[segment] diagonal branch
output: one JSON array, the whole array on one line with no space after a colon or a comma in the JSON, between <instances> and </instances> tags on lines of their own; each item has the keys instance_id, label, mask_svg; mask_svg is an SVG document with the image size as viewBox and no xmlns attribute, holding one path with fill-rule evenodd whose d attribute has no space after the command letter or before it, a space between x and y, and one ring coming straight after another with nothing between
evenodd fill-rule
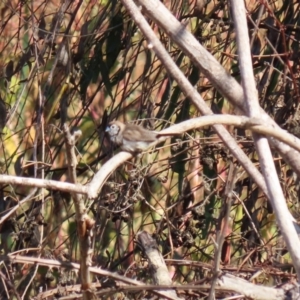
<instances>
[{"instance_id":1,"label":"diagonal branch","mask_svg":"<svg viewBox=\"0 0 300 300\"><path fill-rule=\"evenodd\" d=\"M277 222L282 233L288 249L291 255L294 266L299 280L300 280L300 255L299 251L300 247L300 242L297 236L297 233L289 216L290 215L279 180L268 141L265 137L257 134L253 134L255 145L259 156L260 166L266 182L269 195L269 199L275 212ZM259 105L255 81L252 66L251 54L250 50L245 6L243 1L237 0L231 0L232 5L232 9L235 25L237 40L241 74L246 106L244 109L246 109L250 117L258 117L262 116L262 110Z\"/></svg>"},{"instance_id":2,"label":"diagonal branch","mask_svg":"<svg viewBox=\"0 0 300 300\"><path fill-rule=\"evenodd\" d=\"M176 18L164 5L160 0L138 0L137 2L143 7L143 11L168 34L171 38L205 75L208 78L221 94L231 102L233 106L244 112L247 112L247 107L244 101L243 91L241 87L238 83L202 45L198 41ZM272 139L272 143L280 153L287 163L291 165L293 169L298 175L300 178L300 154L286 145ZM269 125L279 130L280 128L265 111L261 109L261 118ZM249 169L243 164L242 164L249 174L254 178ZM122 0L122 4L133 2L130 0ZM181 83L177 81L179 85ZM155 50L156 43L154 47Z\"/></svg>"}]
</instances>

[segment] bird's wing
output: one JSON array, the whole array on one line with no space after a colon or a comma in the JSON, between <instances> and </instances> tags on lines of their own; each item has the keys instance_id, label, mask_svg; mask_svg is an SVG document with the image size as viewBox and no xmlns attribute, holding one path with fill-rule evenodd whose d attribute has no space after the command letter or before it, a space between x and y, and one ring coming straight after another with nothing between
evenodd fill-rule
<instances>
[{"instance_id":1,"label":"bird's wing","mask_svg":"<svg viewBox=\"0 0 300 300\"><path fill-rule=\"evenodd\" d=\"M157 138L157 133L146 129L140 126L132 124L129 125L131 126L127 125L123 133L124 140L125 139L126 139L130 141L137 141L152 142L156 140Z\"/></svg>"}]
</instances>

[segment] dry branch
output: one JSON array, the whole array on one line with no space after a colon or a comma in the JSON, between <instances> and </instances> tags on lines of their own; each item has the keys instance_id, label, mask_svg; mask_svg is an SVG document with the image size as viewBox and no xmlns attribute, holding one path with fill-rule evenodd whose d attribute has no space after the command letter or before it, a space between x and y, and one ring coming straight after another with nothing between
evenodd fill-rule
<instances>
[{"instance_id":1,"label":"dry branch","mask_svg":"<svg viewBox=\"0 0 300 300\"><path fill-rule=\"evenodd\" d=\"M172 285L172 280L170 276L169 272L162 255L159 250L156 241L152 238L148 232L142 231L137 234L137 238L138 244L141 248L144 254L146 255L149 262L149 268L155 284L168 286ZM166 296L171 297L175 299L182 299L177 296L175 291L170 290L168 291L162 291Z\"/></svg>"},{"instance_id":2,"label":"dry branch","mask_svg":"<svg viewBox=\"0 0 300 300\"><path fill-rule=\"evenodd\" d=\"M254 142L259 156L260 166L266 182L269 194L269 198L275 213L277 222L282 233L288 249L290 253L298 276L298 280L300 280L300 242L298 238L297 233L293 224L279 180L272 155L267 138L253 133ZM260 108L259 104L254 76L253 72L251 55L246 16L246 12L244 2L239 0L232 0L232 9L237 36L238 49L243 88L246 105L245 109L250 117L256 117L260 118L263 110Z\"/></svg>"},{"instance_id":3,"label":"dry branch","mask_svg":"<svg viewBox=\"0 0 300 300\"><path fill-rule=\"evenodd\" d=\"M175 17L159 0L138 0L137 2L143 7L143 11L168 34L171 38L205 75L213 84L222 95L231 102L233 106L246 113L247 110L242 88L238 83L220 64L196 39ZM296 172L300 178L300 154L289 147L277 141L272 141L272 143L284 158L286 162L290 164L295 172ZM280 130L280 128L271 117L266 114L265 111L261 110L262 118L268 125L272 126L276 129ZM246 170L247 168L243 165Z\"/></svg>"}]
</instances>

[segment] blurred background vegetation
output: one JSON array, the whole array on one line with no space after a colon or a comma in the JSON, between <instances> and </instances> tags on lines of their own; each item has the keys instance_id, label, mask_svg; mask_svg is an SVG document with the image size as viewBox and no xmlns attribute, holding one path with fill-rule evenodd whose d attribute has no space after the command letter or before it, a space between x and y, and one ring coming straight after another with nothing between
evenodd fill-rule
<instances>
[{"instance_id":1,"label":"blurred background vegetation","mask_svg":"<svg viewBox=\"0 0 300 300\"><path fill-rule=\"evenodd\" d=\"M51 179L62 181L68 181L62 124L66 122L72 128L82 130L82 135L77 144L78 181L85 185L108 159L117 151L112 148L104 133L107 123L113 119L140 124L149 129L160 130L172 124L199 116L197 110L168 75L141 33L119 1L54 1L1 1L0 6L1 19L0 34L0 128L2 132L0 144L0 168L2 174ZM226 238L222 251L222 269L232 272L243 272L247 280L263 267L265 271L255 278L255 282L269 285L282 283L294 276L294 271L276 227L272 210L265 197L209 127L168 140L153 151L126 163L111 176L97 199L86 203L90 216L96 220L94 239L93 265L148 282L150 278L143 257L136 249L135 234L144 229L156 237L161 251L166 259L189 260L196 264L182 265L175 261L168 262L174 283L196 283L209 276L214 260L214 242L217 226L222 227L222 209L225 205L224 188L227 181L229 165L233 163L238 169ZM299 136L299 83L300 57L299 53L300 13L298 1L264 1L245 0L255 76L261 105L282 127ZM15 253L77 262L79 256L73 204L68 193L17 186L2 185L0 191L0 217L4 215L20 201L32 193L31 200L22 205L10 218L0 224L2 254ZM228 1L219 0L162 1L172 12L218 60L239 82L239 73L234 29ZM60 269L40 267L34 275L31 267L16 263L5 269L2 263L1 271L13 285L17 293L34 296L39 291L80 282L77 273ZM235 113L229 104L163 31L148 20L173 59L215 113ZM299 207L299 182L285 163L274 151L274 158L288 204L296 218ZM240 146L259 169L259 164L250 133L228 127ZM194 295L185 295L186 299L198 299L205 296L199 292ZM141 293L126 295L134 300L143 297ZM7 293L1 287L1 299L7 299Z\"/></svg>"}]
</instances>

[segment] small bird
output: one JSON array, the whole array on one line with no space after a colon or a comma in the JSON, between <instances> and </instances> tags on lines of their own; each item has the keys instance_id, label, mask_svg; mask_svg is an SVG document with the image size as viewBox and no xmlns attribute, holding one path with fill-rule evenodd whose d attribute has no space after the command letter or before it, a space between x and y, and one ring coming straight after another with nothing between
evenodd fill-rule
<instances>
[{"instance_id":1,"label":"small bird","mask_svg":"<svg viewBox=\"0 0 300 300\"><path fill-rule=\"evenodd\" d=\"M118 146L124 151L132 153L142 152L148 148L150 144L158 140L159 137L164 136L171 136L175 134L165 134L154 131L147 130L141 126L133 124L125 124L119 121L111 121L105 131L107 132L112 143Z\"/></svg>"}]
</instances>

